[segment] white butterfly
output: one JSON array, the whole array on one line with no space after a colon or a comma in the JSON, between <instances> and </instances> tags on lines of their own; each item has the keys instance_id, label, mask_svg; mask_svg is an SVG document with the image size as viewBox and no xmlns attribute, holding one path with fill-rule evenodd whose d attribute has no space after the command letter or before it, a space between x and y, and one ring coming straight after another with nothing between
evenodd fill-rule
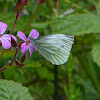
<instances>
[{"instance_id":1,"label":"white butterfly","mask_svg":"<svg viewBox=\"0 0 100 100\"><path fill-rule=\"evenodd\" d=\"M49 61L53 64L56 65L60 65L66 63L70 54L70 53L72 46L72 45L74 41L74 36L62 34L55 34L51 35L48 35L40 37L37 39L30 37L30 39L32 42L34 47L36 47L39 52Z\"/></svg>"}]
</instances>

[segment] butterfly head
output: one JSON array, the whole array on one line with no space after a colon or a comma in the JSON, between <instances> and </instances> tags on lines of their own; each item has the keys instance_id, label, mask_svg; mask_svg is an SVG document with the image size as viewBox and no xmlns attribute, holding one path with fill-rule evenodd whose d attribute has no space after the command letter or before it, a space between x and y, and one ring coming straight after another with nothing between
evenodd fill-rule
<instances>
[{"instance_id":1,"label":"butterfly head","mask_svg":"<svg viewBox=\"0 0 100 100\"><path fill-rule=\"evenodd\" d=\"M29 37L29 40L33 43L33 47L36 47L37 39L35 38Z\"/></svg>"}]
</instances>

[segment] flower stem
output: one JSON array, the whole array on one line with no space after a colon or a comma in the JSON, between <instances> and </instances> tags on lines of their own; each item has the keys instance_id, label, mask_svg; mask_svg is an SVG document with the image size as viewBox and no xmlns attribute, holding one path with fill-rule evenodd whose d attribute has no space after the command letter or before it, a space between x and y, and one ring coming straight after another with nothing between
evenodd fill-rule
<instances>
[{"instance_id":1,"label":"flower stem","mask_svg":"<svg viewBox=\"0 0 100 100\"><path fill-rule=\"evenodd\" d=\"M68 75L69 83L69 100L72 100L72 90L71 79L71 75Z\"/></svg>"},{"instance_id":2,"label":"flower stem","mask_svg":"<svg viewBox=\"0 0 100 100\"><path fill-rule=\"evenodd\" d=\"M1 59L4 53L5 49L3 49L2 54L1 52L0 59Z\"/></svg>"},{"instance_id":3,"label":"flower stem","mask_svg":"<svg viewBox=\"0 0 100 100\"><path fill-rule=\"evenodd\" d=\"M55 65L54 68L55 66L54 70L55 76L55 84L54 82L55 86L55 99L53 100L58 100L58 74L57 76L58 72L57 67L59 66Z\"/></svg>"},{"instance_id":4,"label":"flower stem","mask_svg":"<svg viewBox=\"0 0 100 100\"><path fill-rule=\"evenodd\" d=\"M38 11L41 5L41 2L40 2L37 7L30 20L27 25L23 31L24 34L26 32L28 28L31 24Z\"/></svg>"},{"instance_id":5,"label":"flower stem","mask_svg":"<svg viewBox=\"0 0 100 100\"><path fill-rule=\"evenodd\" d=\"M7 68L1 68L0 71L1 72L5 71Z\"/></svg>"},{"instance_id":6,"label":"flower stem","mask_svg":"<svg viewBox=\"0 0 100 100\"><path fill-rule=\"evenodd\" d=\"M9 65L9 66L13 66L12 65L17 55L19 48L16 48L16 51L14 57L12 61ZM1 72L5 71L7 68L1 68L0 71Z\"/></svg>"},{"instance_id":7,"label":"flower stem","mask_svg":"<svg viewBox=\"0 0 100 100\"><path fill-rule=\"evenodd\" d=\"M14 23L10 32L11 35L13 31L17 20L19 15L19 11L17 11Z\"/></svg>"},{"instance_id":8,"label":"flower stem","mask_svg":"<svg viewBox=\"0 0 100 100\"><path fill-rule=\"evenodd\" d=\"M58 9L59 5L59 0L56 0L56 9Z\"/></svg>"},{"instance_id":9,"label":"flower stem","mask_svg":"<svg viewBox=\"0 0 100 100\"><path fill-rule=\"evenodd\" d=\"M12 65L17 55L19 48L16 48L16 51L14 57L12 61L9 65L9 66L13 66Z\"/></svg>"}]
</instances>

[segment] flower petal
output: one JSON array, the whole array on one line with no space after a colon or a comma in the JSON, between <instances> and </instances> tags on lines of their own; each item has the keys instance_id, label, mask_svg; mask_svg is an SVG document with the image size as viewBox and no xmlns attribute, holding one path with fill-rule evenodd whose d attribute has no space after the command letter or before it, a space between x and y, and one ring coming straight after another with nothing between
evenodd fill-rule
<instances>
[{"instance_id":1,"label":"flower petal","mask_svg":"<svg viewBox=\"0 0 100 100\"><path fill-rule=\"evenodd\" d=\"M23 40L26 41L26 37L24 33L20 31L18 31L17 34L18 37Z\"/></svg>"},{"instance_id":2,"label":"flower petal","mask_svg":"<svg viewBox=\"0 0 100 100\"><path fill-rule=\"evenodd\" d=\"M6 39L2 38L1 41L2 45L4 48L5 49L9 49L11 47L11 43Z\"/></svg>"},{"instance_id":3,"label":"flower petal","mask_svg":"<svg viewBox=\"0 0 100 100\"><path fill-rule=\"evenodd\" d=\"M34 50L33 46L30 46L29 49L30 57L31 57Z\"/></svg>"},{"instance_id":4,"label":"flower petal","mask_svg":"<svg viewBox=\"0 0 100 100\"><path fill-rule=\"evenodd\" d=\"M5 34L1 36L3 37L2 38L6 39L10 41L11 41L11 39L10 35L6 34Z\"/></svg>"},{"instance_id":5,"label":"flower petal","mask_svg":"<svg viewBox=\"0 0 100 100\"><path fill-rule=\"evenodd\" d=\"M28 45L24 42L23 44L22 42L21 48L21 52L24 53L29 49L29 45Z\"/></svg>"},{"instance_id":6,"label":"flower petal","mask_svg":"<svg viewBox=\"0 0 100 100\"><path fill-rule=\"evenodd\" d=\"M6 31L7 27L7 24L6 24L2 22L0 22L0 34L2 34Z\"/></svg>"},{"instance_id":7,"label":"flower petal","mask_svg":"<svg viewBox=\"0 0 100 100\"><path fill-rule=\"evenodd\" d=\"M39 34L37 30L33 29L33 31L32 29L28 37L38 38L39 36Z\"/></svg>"},{"instance_id":8,"label":"flower petal","mask_svg":"<svg viewBox=\"0 0 100 100\"><path fill-rule=\"evenodd\" d=\"M17 38L13 35L9 35L14 39L17 43Z\"/></svg>"}]
</instances>

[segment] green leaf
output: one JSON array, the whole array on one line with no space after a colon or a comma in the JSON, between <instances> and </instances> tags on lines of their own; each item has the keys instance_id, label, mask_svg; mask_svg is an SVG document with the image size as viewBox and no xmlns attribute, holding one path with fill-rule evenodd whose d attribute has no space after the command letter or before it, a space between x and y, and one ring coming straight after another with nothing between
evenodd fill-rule
<instances>
[{"instance_id":1,"label":"green leaf","mask_svg":"<svg viewBox=\"0 0 100 100\"><path fill-rule=\"evenodd\" d=\"M96 6L97 12L97 13L100 17L100 0L99 1L96 5L98 6Z\"/></svg>"},{"instance_id":2,"label":"green leaf","mask_svg":"<svg viewBox=\"0 0 100 100\"><path fill-rule=\"evenodd\" d=\"M29 94L28 89L28 88L22 86L21 84L13 82L13 81L4 80L0 80L0 100L33 100L32 96Z\"/></svg>"},{"instance_id":3,"label":"green leaf","mask_svg":"<svg viewBox=\"0 0 100 100\"><path fill-rule=\"evenodd\" d=\"M15 19L15 16L16 14L12 12L7 12L9 13L1 13L0 16L0 20L5 23L7 24L7 29L10 30L11 30ZM22 15L21 17L19 17L17 22L16 23L14 30L15 31L21 30L26 26L23 26L27 24L27 19L26 18L28 17L24 17L24 19ZM8 19L9 19L9 20L8 21Z\"/></svg>"},{"instance_id":4,"label":"green leaf","mask_svg":"<svg viewBox=\"0 0 100 100\"><path fill-rule=\"evenodd\" d=\"M66 86L67 85L64 85L64 89L66 96L68 99L69 100L69 95L68 90Z\"/></svg>"},{"instance_id":5,"label":"green leaf","mask_svg":"<svg viewBox=\"0 0 100 100\"><path fill-rule=\"evenodd\" d=\"M70 76L73 70L73 65L72 60L72 56L71 53L66 64L65 65L67 70L67 74Z\"/></svg>"},{"instance_id":6,"label":"green leaf","mask_svg":"<svg viewBox=\"0 0 100 100\"><path fill-rule=\"evenodd\" d=\"M73 98L72 100L76 100L79 93L80 87L75 91L75 95L74 93Z\"/></svg>"},{"instance_id":7,"label":"green leaf","mask_svg":"<svg viewBox=\"0 0 100 100\"><path fill-rule=\"evenodd\" d=\"M52 73L47 69L43 67L41 67L37 69L37 73L39 77L44 78L42 79L54 80L54 74Z\"/></svg>"},{"instance_id":8,"label":"green leaf","mask_svg":"<svg viewBox=\"0 0 100 100\"><path fill-rule=\"evenodd\" d=\"M100 40L98 41L93 45L92 52L94 60L94 62L96 62L100 68Z\"/></svg>"},{"instance_id":9,"label":"green leaf","mask_svg":"<svg viewBox=\"0 0 100 100\"><path fill-rule=\"evenodd\" d=\"M31 25L32 27L41 28L46 28L48 25L48 23L44 22L35 22L37 23L32 23Z\"/></svg>"},{"instance_id":10,"label":"green leaf","mask_svg":"<svg viewBox=\"0 0 100 100\"><path fill-rule=\"evenodd\" d=\"M79 35L92 33L96 33L100 32L100 17L98 15L94 15L89 13L87 14L80 14L71 16L67 16L59 18L53 19L50 21L50 25L52 30L52 33L66 33L74 35Z\"/></svg>"},{"instance_id":11,"label":"green leaf","mask_svg":"<svg viewBox=\"0 0 100 100\"><path fill-rule=\"evenodd\" d=\"M26 67L40 67L42 65L40 63L32 61L33 62L28 61L27 60L26 65L23 66Z\"/></svg>"},{"instance_id":12,"label":"green leaf","mask_svg":"<svg viewBox=\"0 0 100 100\"><path fill-rule=\"evenodd\" d=\"M6 49L2 57L3 58L5 59L6 58L12 57L14 55L14 51L8 51ZM2 52L2 51L1 49L0 52L0 56Z\"/></svg>"}]
</instances>

